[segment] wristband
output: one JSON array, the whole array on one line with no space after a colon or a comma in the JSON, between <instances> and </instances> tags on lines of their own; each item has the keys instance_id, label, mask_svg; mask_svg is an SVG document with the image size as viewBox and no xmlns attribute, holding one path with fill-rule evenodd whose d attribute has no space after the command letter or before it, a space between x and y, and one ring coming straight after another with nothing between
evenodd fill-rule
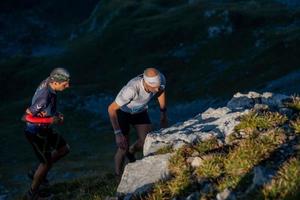
<instances>
[{"instance_id":1,"label":"wristband","mask_svg":"<svg viewBox=\"0 0 300 200\"><path fill-rule=\"evenodd\" d=\"M123 133L122 132L119 128L118 130L115 130L114 133L115 135L119 135Z\"/></svg>"},{"instance_id":2,"label":"wristband","mask_svg":"<svg viewBox=\"0 0 300 200\"><path fill-rule=\"evenodd\" d=\"M167 110L166 106L165 108L160 108L161 113L162 112L166 112Z\"/></svg>"}]
</instances>

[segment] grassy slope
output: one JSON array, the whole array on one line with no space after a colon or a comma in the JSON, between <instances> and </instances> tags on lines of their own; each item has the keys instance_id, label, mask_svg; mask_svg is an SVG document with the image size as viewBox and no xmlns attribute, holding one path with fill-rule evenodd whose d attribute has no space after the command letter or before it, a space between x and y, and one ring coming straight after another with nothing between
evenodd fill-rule
<instances>
[{"instance_id":1,"label":"grassy slope","mask_svg":"<svg viewBox=\"0 0 300 200\"><path fill-rule=\"evenodd\" d=\"M300 14L299 10L291 11L270 1L245 3L241 1L229 1L225 3L214 3L202 0L196 5L187 5L185 1L173 1L151 0L141 1L125 0L103 0L98 11L80 25L78 32L78 39L60 42L68 48L67 52L59 56L33 58L19 55L10 59L1 59L0 64L0 83L2 87L0 93L2 105L0 109L2 113L10 113L1 117L1 134L8 137L1 137L1 142L5 144L1 148L1 152L8 152L11 145L18 144L29 153L30 150L19 136L23 125L19 121L19 117L28 104L36 86L49 72L55 66L66 66L72 72L72 89L62 96L64 100L73 95L85 95L102 92L115 94L129 78L141 72L145 66L157 66L167 75L170 100L174 101L195 99L211 95L219 97L230 96L237 91L244 91L262 88L266 82L282 76L298 68L300 61L297 56L300 34L299 27L293 25ZM98 136L93 134L94 130L87 129L89 122L73 123L82 121L83 115L66 110L66 116L72 115L67 132L79 132L82 143L74 139L75 146L92 141L97 142ZM233 33L224 32L213 38L208 38L208 30L210 26L232 26ZM95 18L97 25L94 31L87 31ZM215 11L211 17L204 17L206 11ZM257 40L263 41L261 46L255 47ZM109 135L107 141L112 144L112 139ZM93 151L101 153L101 148ZM84 139L85 134L92 138ZM218 61L224 64L218 67ZM229 21L224 20L228 16ZM7 162L6 158L2 161Z\"/></svg>"},{"instance_id":2,"label":"grassy slope","mask_svg":"<svg viewBox=\"0 0 300 200\"><path fill-rule=\"evenodd\" d=\"M165 199L184 199L190 194L194 192L201 192L200 199L202 200L215 199L217 194L226 189L234 193L235 199L289 199L294 200L299 198L300 179L299 148L300 141L299 134L296 127L299 127L299 112L297 111L293 115L285 116L275 112L252 110L254 111L242 117L240 123L235 127L235 131L226 145L220 145L215 138L200 143L195 145L187 145L176 151L174 155L169 161L169 168L172 175L171 179L167 181L156 183L152 191L143 198L148 200ZM196 155L202 160L200 165L196 167L192 167L188 159ZM264 175L265 180L264 184L260 183L262 179L255 169L263 169L263 174L267 173L272 176ZM256 185L252 185L252 180L256 180ZM300 102L298 97L296 104ZM295 104L290 107L295 108Z\"/></svg>"}]
</instances>

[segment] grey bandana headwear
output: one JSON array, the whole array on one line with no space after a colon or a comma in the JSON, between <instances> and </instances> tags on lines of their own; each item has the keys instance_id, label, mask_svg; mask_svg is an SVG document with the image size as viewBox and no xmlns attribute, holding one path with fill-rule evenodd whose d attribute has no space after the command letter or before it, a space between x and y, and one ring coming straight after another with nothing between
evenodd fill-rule
<instances>
[{"instance_id":1,"label":"grey bandana headwear","mask_svg":"<svg viewBox=\"0 0 300 200\"><path fill-rule=\"evenodd\" d=\"M70 75L68 71L66 69L62 68L55 68L50 74L49 79L53 81L60 82L69 81L70 77Z\"/></svg>"}]
</instances>

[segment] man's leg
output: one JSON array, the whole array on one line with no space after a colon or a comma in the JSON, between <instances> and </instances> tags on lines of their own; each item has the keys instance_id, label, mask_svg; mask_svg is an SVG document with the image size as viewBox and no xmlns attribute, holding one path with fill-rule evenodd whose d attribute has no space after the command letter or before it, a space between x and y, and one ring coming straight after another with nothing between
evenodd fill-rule
<instances>
[{"instance_id":1,"label":"man's leg","mask_svg":"<svg viewBox=\"0 0 300 200\"><path fill-rule=\"evenodd\" d=\"M36 155L39 160L39 164L37 168L33 173L32 177L31 190L28 192L36 193L38 190L40 185L44 179L47 175L48 172L51 167L52 163L51 162L51 153L49 150L49 146L47 145L48 141L48 137L47 136L39 135L44 133L42 132L35 134L30 133L25 131L25 135L27 139L30 143L31 144Z\"/></svg>"},{"instance_id":2,"label":"man's leg","mask_svg":"<svg viewBox=\"0 0 300 200\"><path fill-rule=\"evenodd\" d=\"M126 113L120 110L117 111L118 122L123 135L125 136L127 143L127 147L123 149L119 147L117 147L117 150L114 158L115 164L115 174L118 181L119 181L123 172L125 158L128 151L129 143L130 142L129 139L130 126L129 122L130 114L128 113Z\"/></svg>"},{"instance_id":3,"label":"man's leg","mask_svg":"<svg viewBox=\"0 0 300 200\"><path fill-rule=\"evenodd\" d=\"M70 151L70 147L69 146L64 139L60 135L55 133L55 134L50 133L47 138L47 144L49 144L45 147L48 149L50 145L51 146L55 149L52 153L43 154L42 150L40 150L44 148L34 145L36 150L36 152L42 164L43 163L51 163L51 165L47 164L49 166L46 166L42 167L42 173L44 172L43 168L48 168L48 172L49 171L53 164L63 157L67 155ZM35 173L37 172L40 166L40 163L36 168L30 171L28 176L33 178L31 179L34 180ZM48 180L46 180L46 175L42 181L43 186L44 185L49 185Z\"/></svg>"},{"instance_id":4,"label":"man's leg","mask_svg":"<svg viewBox=\"0 0 300 200\"><path fill-rule=\"evenodd\" d=\"M144 143L146 136L152 129L152 125L150 124L136 124L135 127L137 132L138 138L138 139L135 143L130 146L129 151L130 153L134 154L135 152L143 150Z\"/></svg>"},{"instance_id":5,"label":"man's leg","mask_svg":"<svg viewBox=\"0 0 300 200\"><path fill-rule=\"evenodd\" d=\"M123 149L119 147L118 148L114 158L115 162L115 172L116 176L121 176L123 170L125 157L128 150L128 146L126 149ZM129 143L129 136L127 135L125 135L127 142L128 145Z\"/></svg>"},{"instance_id":6,"label":"man's leg","mask_svg":"<svg viewBox=\"0 0 300 200\"><path fill-rule=\"evenodd\" d=\"M52 164L56 162L60 159L65 156L70 152L70 148L68 144L66 144L66 145L62 147L57 150L53 151L51 158L51 160ZM32 169L28 172L28 177L34 180L34 176L36 172L40 166L40 164L37 165L37 166ZM47 186L50 184L46 178L48 176L45 176L41 183L42 185ZM50 170L50 169L51 168L47 169ZM43 169L42 171L44 171Z\"/></svg>"},{"instance_id":7,"label":"man's leg","mask_svg":"<svg viewBox=\"0 0 300 200\"><path fill-rule=\"evenodd\" d=\"M41 183L47 175L47 174L50 169L52 165L53 164L47 163L40 163L40 164L36 171L35 172L32 182L31 186L31 190L33 191L37 191Z\"/></svg>"},{"instance_id":8,"label":"man's leg","mask_svg":"<svg viewBox=\"0 0 300 200\"><path fill-rule=\"evenodd\" d=\"M54 150L51 154L51 161L53 164L59 160L63 157L67 155L70 151L70 147L67 143L65 139L59 134L56 131L52 130L48 137L49 139L49 144Z\"/></svg>"},{"instance_id":9,"label":"man's leg","mask_svg":"<svg viewBox=\"0 0 300 200\"><path fill-rule=\"evenodd\" d=\"M59 148L52 153L52 163L55 163L56 162L63 157L67 155L70 151L70 146L67 144Z\"/></svg>"}]
</instances>

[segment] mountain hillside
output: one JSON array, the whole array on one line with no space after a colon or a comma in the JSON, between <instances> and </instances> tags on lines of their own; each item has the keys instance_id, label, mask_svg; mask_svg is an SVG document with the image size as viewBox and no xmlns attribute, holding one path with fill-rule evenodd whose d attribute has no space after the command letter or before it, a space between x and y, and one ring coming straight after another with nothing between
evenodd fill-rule
<instances>
[{"instance_id":1,"label":"mountain hillside","mask_svg":"<svg viewBox=\"0 0 300 200\"><path fill-rule=\"evenodd\" d=\"M56 166L49 175L50 181L72 181L78 178L101 177L113 171L113 156L115 148L114 138L107 114L107 105L113 101L118 91L133 77L142 73L145 67L156 67L164 73L167 79L168 112L171 125L189 119L210 107L217 108L225 104L235 93L253 91L261 93L266 91L288 95L299 93L300 69L299 49L300 43L300 7L298 0L268 0L262 1L220 0L84 0L47 1L43 0L2 0L0 4L0 113L0 143L0 198L13 198L27 189L28 183L26 172L35 163L35 158L23 135L24 124L19 119L30 104L32 95L40 82L47 77L54 67L65 67L71 72L71 88L59 95L59 110L66 115L65 124L58 128L72 147L72 153ZM156 131L159 111L154 100L150 105L150 116Z\"/></svg>"},{"instance_id":2,"label":"mountain hillside","mask_svg":"<svg viewBox=\"0 0 300 200\"><path fill-rule=\"evenodd\" d=\"M28 96L27 92L40 81L32 78L46 76L54 66L67 66L73 74L74 87L79 91L83 90L111 92L115 92L132 76L141 73L145 66L156 66L166 74L168 79L169 93L173 98L184 100L190 99L200 96L224 96L229 97L236 91L246 91L250 89L262 90L267 87L275 91L292 93L299 91L297 87L289 90L289 85L299 78L298 73L299 59L297 55L299 43L299 8L288 1L211 1L197 0L193 1L181 0L171 1L149 0L143 1L127 0L123 1L115 0L104 0L94 4L90 3L86 5L95 5L93 9L85 19L77 15L77 10L54 0L50 5L43 3L38 14L34 9L25 12L33 12L34 17L44 22L53 24L54 35L39 23L29 25L36 31L27 33L29 41L38 37L42 37L39 44L32 43L31 54L28 47L17 54L7 55L1 59L1 83L5 85L7 78L15 84L4 87L1 93L3 100L16 99ZM60 13L55 13L55 18L46 18L46 12L51 8L58 8L62 10L68 10L71 14L60 17ZM273 85L275 80L292 75L293 79L282 85ZM8 48L7 38L2 35L3 49ZM22 91L16 95L13 91L20 88L22 84ZM64 25L74 18L72 27ZM19 27L21 22L16 21L12 26ZM13 43L11 48L24 44L19 42L14 47ZM184 99L176 94L184 93ZM5 14L1 19L5 25ZM10 28L8 32L13 32L14 28ZM36 29L45 30L46 34Z\"/></svg>"}]
</instances>

